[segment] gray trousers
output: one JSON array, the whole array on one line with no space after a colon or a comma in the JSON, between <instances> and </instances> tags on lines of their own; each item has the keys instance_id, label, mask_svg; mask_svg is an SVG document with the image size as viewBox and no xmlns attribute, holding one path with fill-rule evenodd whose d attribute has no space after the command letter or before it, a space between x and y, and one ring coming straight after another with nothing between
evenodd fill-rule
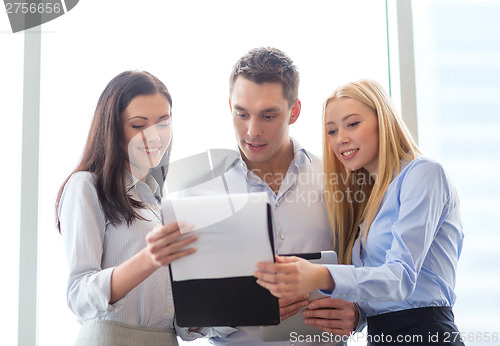
<instances>
[{"instance_id":1,"label":"gray trousers","mask_svg":"<svg viewBox=\"0 0 500 346\"><path fill-rule=\"evenodd\" d=\"M74 346L179 346L174 328L170 330L147 328L128 325L112 321L100 320L91 320L83 323Z\"/></svg>"}]
</instances>

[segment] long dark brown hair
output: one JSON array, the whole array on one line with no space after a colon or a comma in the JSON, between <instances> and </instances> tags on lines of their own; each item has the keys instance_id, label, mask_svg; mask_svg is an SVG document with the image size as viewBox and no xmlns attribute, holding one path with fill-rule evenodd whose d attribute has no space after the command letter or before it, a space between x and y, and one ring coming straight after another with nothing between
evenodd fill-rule
<instances>
[{"instance_id":1,"label":"long dark brown hair","mask_svg":"<svg viewBox=\"0 0 500 346\"><path fill-rule=\"evenodd\" d=\"M122 113L134 97L141 95L152 95L159 93L165 96L172 108L172 99L170 93L162 82L150 73L143 71L126 71L113 78L104 89L98 101L81 161L73 172L66 178L59 191L56 202L56 224L60 233L60 221L58 212L65 185L73 173L81 171L87 171L93 173L95 177L95 185L99 201L107 220L114 224L124 220L129 224L136 218L143 219L134 208L144 208L143 204L139 201L135 200L128 196L125 185L125 173L128 156L124 144L123 126L121 118ZM168 165L168 159L162 161L164 165ZM170 152L170 147L165 155L168 156ZM166 174L162 174L163 181ZM160 168L165 172L165 167Z\"/></svg>"}]
</instances>

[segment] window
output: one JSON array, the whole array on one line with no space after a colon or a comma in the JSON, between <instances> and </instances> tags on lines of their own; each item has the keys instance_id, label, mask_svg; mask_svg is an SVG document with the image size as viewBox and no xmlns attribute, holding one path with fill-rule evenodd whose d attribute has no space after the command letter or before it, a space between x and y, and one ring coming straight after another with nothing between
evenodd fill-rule
<instances>
[{"instance_id":1,"label":"window","mask_svg":"<svg viewBox=\"0 0 500 346\"><path fill-rule=\"evenodd\" d=\"M500 258L497 246L500 241L499 227L496 217L500 203L500 185L498 181L498 171L500 167L500 138L497 133L500 128L500 36L496 33L500 32L500 1L462 1L443 0L439 1L414 1L415 48L420 145L426 155L433 157L442 162L455 184L461 201L462 222L465 235L464 245L458 268L456 289L457 299L454 310L457 324L461 332L466 332L466 345L478 345L486 341L486 333L499 333L498 324L500 305L500 270L497 264Z\"/></svg>"},{"instance_id":2,"label":"window","mask_svg":"<svg viewBox=\"0 0 500 346\"><path fill-rule=\"evenodd\" d=\"M55 229L53 206L59 186L76 165L81 155L98 97L109 80L120 72L130 69L146 70L156 75L166 84L173 96L174 159L201 152L208 148L235 148L235 143L228 105L228 81L231 67L240 56L252 48L260 46L274 46L283 50L294 60L301 74L300 96L303 109L298 122L291 127L291 134L315 154L321 155L321 110L323 101L336 86L347 81L365 77L377 80L388 89L389 82L387 47L386 10L384 0L331 1L323 0L308 2L293 0L238 2L227 0L205 1L109 1L81 1L70 12L42 26L40 131L39 220L38 345L66 345L72 343L79 329L75 316L70 312L65 302L67 274L62 240ZM8 75L10 80L21 83L22 70L19 61ZM22 48L17 41L9 47L20 57ZM20 131L8 134L20 142ZM7 252L9 258L17 255L15 249ZM10 96L12 87L1 84ZM13 182L19 172L11 172Z\"/></svg>"},{"instance_id":3,"label":"window","mask_svg":"<svg viewBox=\"0 0 500 346\"><path fill-rule=\"evenodd\" d=\"M0 209L2 213L2 240L0 244L0 259L5 283L0 286L0 296L9 298L3 300L4 308L8 313L4 314L0 320L2 326L2 343L12 345L16 344L17 336L17 331L19 276L19 234L21 214L21 159L23 115L23 68L24 34L11 34L8 22L0 21L0 39L2 50L2 64L0 64L0 73L1 77L0 90L2 97L0 104L0 111L3 121L3 130L0 139L0 144L2 155L2 167L0 171L0 178L6 189L5 193L0 202Z\"/></svg>"}]
</instances>

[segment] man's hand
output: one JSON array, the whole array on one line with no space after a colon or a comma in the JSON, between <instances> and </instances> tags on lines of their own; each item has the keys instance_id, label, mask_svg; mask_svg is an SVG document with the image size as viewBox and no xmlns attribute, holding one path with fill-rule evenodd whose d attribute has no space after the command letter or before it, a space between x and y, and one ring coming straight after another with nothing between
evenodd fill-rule
<instances>
[{"instance_id":1,"label":"man's hand","mask_svg":"<svg viewBox=\"0 0 500 346\"><path fill-rule=\"evenodd\" d=\"M350 335L359 322L359 315L357 307L354 303L345 301L341 299L331 298L327 297L310 302L307 309L303 311L304 320L305 324L313 326L323 331L338 335Z\"/></svg>"},{"instance_id":2,"label":"man's hand","mask_svg":"<svg viewBox=\"0 0 500 346\"><path fill-rule=\"evenodd\" d=\"M302 296L293 299L285 298L279 299L280 313L280 318L282 322L289 317L294 315L302 308L309 304L308 297L309 299L309 294Z\"/></svg>"}]
</instances>

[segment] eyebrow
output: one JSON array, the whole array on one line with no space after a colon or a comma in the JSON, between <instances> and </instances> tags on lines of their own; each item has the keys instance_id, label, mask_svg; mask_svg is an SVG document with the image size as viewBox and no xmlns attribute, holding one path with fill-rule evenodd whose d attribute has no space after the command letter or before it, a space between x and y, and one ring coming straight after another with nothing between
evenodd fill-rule
<instances>
[{"instance_id":1,"label":"eyebrow","mask_svg":"<svg viewBox=\"0 0 500 346\"><path fill-rule=\"evenodd\" d=\"M245 108L238 105L233 105L233 107L235 110L242 111L246 111L246 110Z\"/></svg>"},{"instance_id":2,"label":"eyebrow","mask_svg":"<svg viewBox=\"0 0 500 346\"><path fill-rule=\"evenodd\" d=\"M141 115L137 116L134 116L128 119L129 120L137 119L148 120L148 118L143 116L139 116ZM161 120L166 118L170 116L170 114L164 114L166 115L162 115L159 119Z\"/></svg>"},{"instance_id":3,"label":"eyebrow","mask_svg":"<svg viewBox=\"0 0 500 346\"><path fill-rule=\"evenodd\" d=\"M353 116L360 115L356 113L352 113L354 114L350 114L342 118L342 122L346 121L349 118ZM334 122L330 121L325 124L325 125L334 124L336 123Z\"/></svg>"},{"instance_id":4,"label":"eyebrow","mask_svg":"<svg viewBox=\"0 0 500 346\"><path fill-rule=\"evenodd\" d=\"M264 109L259 112L259 114L262 114L269 113L277 112L281 109L278 107L270 107L265 109ZM234 105L233 108L238 111L248 111L245 108L238 105Z\"/></svg>"}]
</instances>

